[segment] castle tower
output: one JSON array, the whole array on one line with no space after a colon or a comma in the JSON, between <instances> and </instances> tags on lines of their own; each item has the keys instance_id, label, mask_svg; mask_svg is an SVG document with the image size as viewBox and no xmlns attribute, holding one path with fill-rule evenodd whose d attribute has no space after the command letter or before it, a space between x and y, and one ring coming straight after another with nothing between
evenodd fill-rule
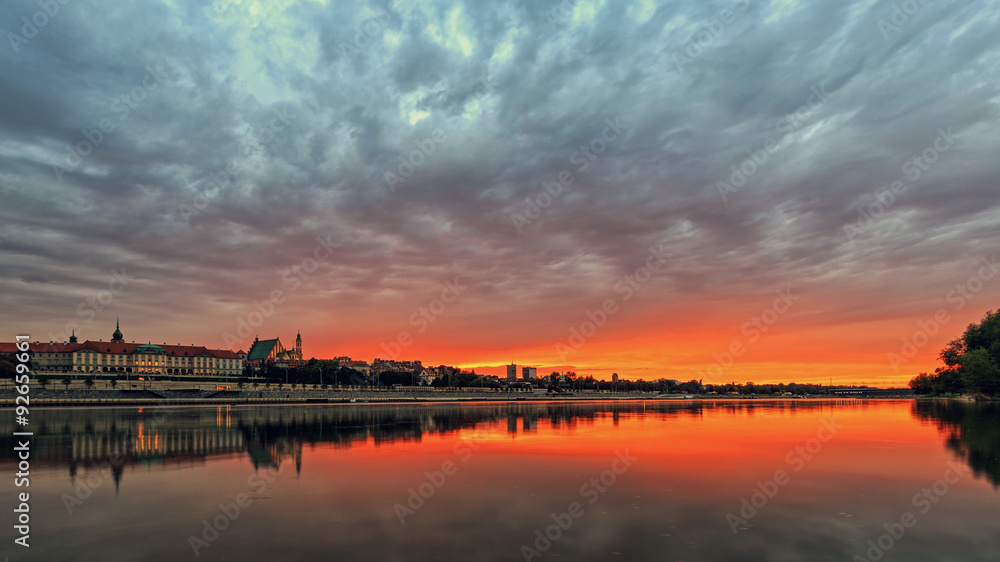
<instances>
[{"instance_id":1,"label":"castle tower","mask_svg":"<svg viewBox=\"0 0 1000 562\"><path fill-rule=\"evenodd\" d=\"M303 359L302 350L302 340L300 330L297 334L297 337L295 341L295 351L298 359L301 360Z\"/></svg>"},{"instance_id":2,"label":"castle tower","mask_svg":"<svg viewBox=\"0 0 1000 562\"><path fill-rule=\"evenodd\" d=\"M69 343L77 343L78 341L77 337L75 335L75 329L74 329L70 338L69 339Z\"/></svg>"},{"instance_id":3,"label":"castle tower","mask_svg":"<svg viewBox=\"0 0 1000 562\"><path fill-rule=\"evenodd\" d=\"M120 330L120 326L117 316L116 319L116 329L112 336L111 341L117 343L123 343L124 341L122 332Z\"/></svg>"}]
</instances>

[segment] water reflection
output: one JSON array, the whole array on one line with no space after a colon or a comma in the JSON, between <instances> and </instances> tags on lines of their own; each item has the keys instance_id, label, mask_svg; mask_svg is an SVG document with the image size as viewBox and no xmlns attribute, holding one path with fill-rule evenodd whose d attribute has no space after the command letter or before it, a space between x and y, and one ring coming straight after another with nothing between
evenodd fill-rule
<instances>
[{"instance_id":1,"label":"water reflection","mask_svg":"<svg viewBox=\"0 0 1000 562\"><path fill-rule=\"evenodd\" d=\"M330 444L336 448L348 448L361 444L387 445L399 442L420 442L426 435L448 435L458 431L505 421L508 435L535 433L541 420L553 429L570 429L609 417L616 427L623 415L667 419L680 416L698 418L709 413L725 414L765 412L778 413L819 408L837 404L841 407L860 407L860 401L843 401L603 402L575 402L396 405L351 405L280 407L276 406L187 408L120 408L36 410L32 421L35 425L32 449L36 468L65 467L71 477L82 467L110 462L116 486L120 484L124 466L165 465L180 468L200 466L212 457L245 456L255 468L277 467L286 459L294 460L297 473L301 471L303 445ZM13 429L5 419L0 440L0 461L15 461Z\"/></svg>"},{"instance_id":2,"label":"water reflection","mask_svg":"<svg viewBox=\"0 0 1000 562\"><path fill-rule=\"evenodd\" d=\"M914 415L920 419L934 422L945 435L946 445L969 465L977 477L984 477L996 488L1000 487L1000 403L974 403L946 400L916 401L913 406Z\"/></svg>"},{"instance_id":3,"label":"water reflection","mask_svg":"<svg viewBox=\"0 0 1000 562\"><path fill-rule=\"evenodd\" d=\"M919 523L885 555L885 560L991 560L1000 545L995 529L997 412L992 406L852 400L587 402L150 408L32 410L32 547L24 560L108 559L152 561L194 559L191 536L206 538L197 560L482 560L525 560L522 547L540 545L537 533L572 514L572 524L543 554L574 561L633 560L852 560L906 511L918 514ZM987 480L965 476L944 490L928 512L918 510L912 498L941 480L955 462L956 450ZM0 417L0 466L12 473L12 416ZM12 505L15 489L9 479L0 480L0 505ZM749 515L739 510L763 488L769 497ZM219 520L241 496L247 501L236 518ZM831 440L815 441L822 427L838 428ZM738 513L748 521L734 531L727 514ZM219 531L212 541L205 530L210 520Z\"/></svg>"}]
</instances>

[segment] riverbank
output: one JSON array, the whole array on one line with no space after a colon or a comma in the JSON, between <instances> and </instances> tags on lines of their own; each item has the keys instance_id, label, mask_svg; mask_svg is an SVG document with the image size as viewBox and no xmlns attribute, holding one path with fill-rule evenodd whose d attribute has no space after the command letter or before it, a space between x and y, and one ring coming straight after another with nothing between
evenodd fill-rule
<instances>
[{"instance_id":1,"label":"riverbank","mask_svg":"<svg viewBox=\"0 0 1000 562\"><path fill-rule=\"evenodd\" d=\"M809 397L690 395L636 392L587 391L552 393L540 388L529 392L500 392L487 389L441 389L425 387L374 390L368 389L284 389L230 390L207 387L199 388L193 386L189 388L168 388L158 387L127 389L71 389L33 388L29 395L30 407L212 405L267 404L376 403L455 402L569 401L610 400L623 401L646 400L681 401L704 400L720 401L735 400L868 399L887 399L914 398L910 396L857 397L851 396L813 396ZM13 407L17 396L12 388L0 389L0 407Z\"/></svg>"},{"instance_id":2,"label":"riverbank","mask_svg":"<svg viewBox=\"0 0 1000 562\"><path fill-rule=\"evenodd\" d=\"M141 388L137 389L68 389L31 389L30 395L30 407L95 406L253 404L314 404L325 403L454 402L568 400L644 400L655 399L659 393L623 393L605 392L549 393L543 390L528 392L497 392L486 389L441 390L428 388L416 390L285 390L275 389L253 390L226 390L195 388L182 389ZM15 406L16 393L10 388L0 390L0 407Z\"/></svg>"}]
</instances>

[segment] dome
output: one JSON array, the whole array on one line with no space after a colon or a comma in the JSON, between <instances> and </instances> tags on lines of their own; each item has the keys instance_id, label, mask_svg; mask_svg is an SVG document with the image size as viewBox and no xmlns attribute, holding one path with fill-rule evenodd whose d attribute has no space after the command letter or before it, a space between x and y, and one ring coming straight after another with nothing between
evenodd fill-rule
<instances>
[{"instance_id":1,"label":"dome","mask_svg":"<svg viewBox=\"0 0 1000 562\"><path fill-rule=\"evenodd\" d=\"M144 344L140 345L135 348L134 353L159 354L166 354L165 349L159 346L151 344Z\"/></svg>"}]
</instances>

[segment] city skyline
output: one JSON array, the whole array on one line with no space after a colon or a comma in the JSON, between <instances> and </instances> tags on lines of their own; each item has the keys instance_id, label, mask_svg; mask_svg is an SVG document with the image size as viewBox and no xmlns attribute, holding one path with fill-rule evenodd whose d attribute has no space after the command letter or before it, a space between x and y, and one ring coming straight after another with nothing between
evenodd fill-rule
<instances>
[{"instance_id":1,"label":"city skyline","mask_svg":"<svg viewBox=\"0 0 1000 562\"><path fill-rule=\"evenodd\" d=\"M6 40L0 57L15 79L0 82L0 208L2 341L27 333L33 341L106 340L118 315L131 338L248 351L254 340L304 333L306 356L411 359L502 374L507 362L609 378L819 383L903 386L917 373L934 371L940 349L1000 303L997 134L1000 99L996 11L972 4L857 2L812 7L795 0L704 2L601 1L444 3L309 2L217 1L105 6L81 0L46 11L37 2L0 5Z\"/></svg>"}]
</instances>

